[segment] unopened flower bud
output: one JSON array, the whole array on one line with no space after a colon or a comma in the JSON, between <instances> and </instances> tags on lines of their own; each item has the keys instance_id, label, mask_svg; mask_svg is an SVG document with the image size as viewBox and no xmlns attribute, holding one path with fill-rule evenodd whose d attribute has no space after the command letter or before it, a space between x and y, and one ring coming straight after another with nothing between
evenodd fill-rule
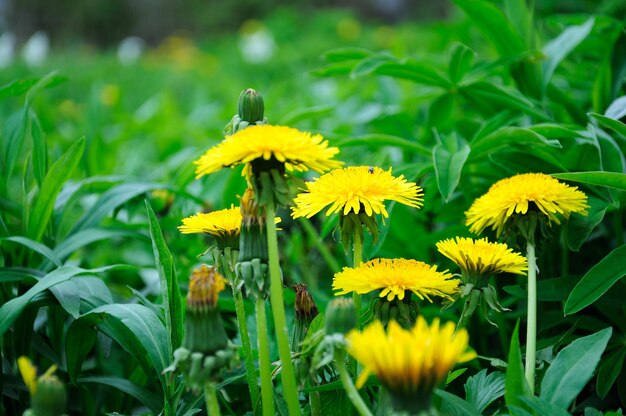
<instances>
[{"instance_id":1,"label":"unopened flower bud","mask_svg":"<svg viewBox=\"0 0 626 416\"><path fill-rule=\"evenodd\" d=\"M262 96L256 90L249 88L241 92L238 104L238 116L244 121L253 124L257 121L262 121L264 118L264 102Z\"/></svg>"}]
</instances>

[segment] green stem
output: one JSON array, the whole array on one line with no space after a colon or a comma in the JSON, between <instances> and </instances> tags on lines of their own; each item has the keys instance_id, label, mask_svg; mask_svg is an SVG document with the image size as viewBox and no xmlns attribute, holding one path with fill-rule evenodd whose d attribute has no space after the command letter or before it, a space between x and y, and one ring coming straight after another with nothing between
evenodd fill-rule
<instances>
[{"instance_id":1,"label":"green stem","mask_svg":"<svg viewBox=\"0 0 626 416\"><path fill-rule=\"evenodd\" d=\"M337 367L343 387L352 403L361 416L373 416L357 390L347 370L345 362L345 352L341 350L335 350L335 363Z\"/></svg>"},{"instance_id":2,"label":"green stem","mask_svg":"<svg viewBox=\"0 0 626 416\"><path fill-rule=\"evenodd\" d=\"M283 284L278 255L278 244L276 230L276 225L272 219L275 218L276 212L273 199L266 204L266 225L269 261L270 285L270 299L276 332L279 355L282 365L282 371L281 375L284 397L287 403L288 410L290 416L300 415L300 408L294 368L291 356L291 351L288 339L288 330L286 322L285 310L283 302Z\"/></svg>"},{"instance_id":3,"label":"green stem","mask_svg":"<svg viewBox=\"0 0 626 416\"><path fill-rule=\"evenodd\" d=\"M315 391L311 391L309 394L310 412L311 416L321 416L321 407L320 396L319 392ZM316 386L317 384L313 377L310 377L308 383L309 386Z\"/></svg>"},{"instance_id":4,"label":"green stem","mask_svg":"<svg viewBox=\"0 0 626 416\"><path fill-rule=\"evenodd\" d=\"M241 289L235 287L233 273L227 263L224 263L224 270L228 279L231 283L235 308L239 329L244 357L244 361L246 372L246 377L250 394L252 406L254 409L259 397L259 391L251 344L249 332L247 326L247 322L243 298Z\"/></svg>"},{"instance_id":5,"label":"green stem","mask_svg":"<svg viewBox=\"0 0 626 416\"><path fill-rule=\"evenodd\" d=\"M273 387L270 364L270 353L269 351L267 322L265 306L265 301L259 296L256 301L257 335L258 339L259 361L259 365L261 384L262 407L264 416L274 416L274 410Z\"/></svg>"},{"instance_id":6,"label":"green stem","mask_svg":"<svg viewBox=\"0 0 626 416\"><path fill-rule=\"evenodd\" d=\"M205 400L207 412L208 416L220 416L221 414L219 404L215 387L212 383L207 383L205 386Z\"/></svg>"},{"instance_id":7,"label":"green stem","mask_svg":"<svg viewBox=\"0 0 626 416\"><path fill-rule=\"evenodd\" d=\"M323 242L322 239L313 225L312 225L310 220L306 218L300 218L300 223L306 233L310 238L311 241L315 246L324 259L327 265L331 270L333 274L338 272L342 269L339 264L328 248Z\"/></svg>"},{"instance_id":8,"label":"green stem","mask_svg":"<svg viewBox=\"0 0 626 416\"><path fill-rule=\"evenodd\" d=\"M525 375L531 391L534 395L535 375L536 341L537 323L537 287L536 266L535 247L533 242L527 241L527 248L528 272L528 301L527 324L526 356L525 371Z\"/></svg>"},{"instance_id":9,"label":"green stem","mask_svg":"<svg viewBox=\"0 0 626 416\"><path fill-rule=\"evenodd\" d=\"M354 233L353 262L353 267L355 268L360 266L363 261L363 256L362 252L363 248L363 244L360 233L361 230L357 228ZM360 320L361 312L361 297L359 293L353 292L353 299L357 313L357 329L361 328Z\"/></svg>"}]
</instances>

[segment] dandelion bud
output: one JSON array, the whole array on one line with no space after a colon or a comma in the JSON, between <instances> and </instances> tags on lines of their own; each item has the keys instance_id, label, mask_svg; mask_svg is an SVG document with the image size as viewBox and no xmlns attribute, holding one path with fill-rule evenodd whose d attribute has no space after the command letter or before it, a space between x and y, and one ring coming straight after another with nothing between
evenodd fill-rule
<instances>
[{"instance_id":1,"label":"dandelion bud","mask_svg":"<svg viewBox=\"0 0 626 416\"><path fill-rule=\"evenodd\" d=\"M309 327L314 318L319 314L318 309L314 301L305 284L298 284L294 286L296 292L295 305L295 323L292 342L291 344L295 351L300 351L300 345L305 338Z\"/></svg>"},{"instance_id":2,"label":"dandelion bud","mask_svg":"<svg viewBox=\"0 0 626 416\"><path fill-rule=\"evenodd\" d=\"M44 374L37 378L37 369L26 356L18 358L18 366L23 379L30 392L31 398L31 408L25 411L23 415L34 416L60 416L65 415L66 411L67 397L65 385L54 373L57 367L56 365L51 366Z\"/></svg>"},{"instance_id":3,"label":"dandelion bud","mask_svg":"<svg viewBox=\"0 0 626 416\"><path fill-rule=\"evenodd\" d=\"M348 298L338 298L329 303L326 310L326 322L325 320L326 334L331 335L337 333L344 334L355 328L357 325L357 313L353 300Z\"/></svg>"},{"instance_id":4,"label":"dandelion bud","mask_svg":"<svg viewBox=\"0 0 626 416\"><path fill-rule=\"evenodd\" d=\"M241 92L238 104L238 116L244 121L253 124L258 121L262 121L264 117L264 102L262 97L256 90L249 88Z\"/></svg>"}]
</instances>

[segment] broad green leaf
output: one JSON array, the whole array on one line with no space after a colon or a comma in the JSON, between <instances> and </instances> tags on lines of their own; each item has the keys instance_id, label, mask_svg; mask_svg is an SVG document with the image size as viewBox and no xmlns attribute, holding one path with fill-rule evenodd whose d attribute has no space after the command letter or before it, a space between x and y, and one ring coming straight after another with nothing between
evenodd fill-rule
<instances>
[{"instance_id":1,"label":"broad green leaf","mask_svg":"<svg viewBox=\"0 0 626 416\"><path fill-rule=\"evenodd\" d=\"M19 79L11 81L5 84L0 87L0 99L11 97L19 96L27 92L38 80L37 78L26 78L24 79Z\"/></svg>"},{"instance_id":2,"label":"broad green leaf","mask_svg":"<svg viewBox=\"0 0 626 416\"><path fill-rule=\"evenodd\" d=\"M479 81L474 83L460 87L458 91L471 102L475 102L482 105L487 105L495 110L500 111L506 108L521 111L540 120L546 121L550 121L550 117L543 112L536 108L534 104L529 101L517 91L508 89L493 83L483 81Z\"/></svg>"},{"instance_id":3,"label":"broad green leaf","mask_svg":"<svg viewBox=\"0 0 626 416\"><path fill-rule=\"evenodd\" d=\"M385 54L377 54L365 58L360 61L352 70L350 74L351 78L356 78L358 77L372 74L375 70L379 68L384 64L391 61L391 62L395 60L393 57Z\"/></svg>"},{"instance_id":4,"label":"broad green leaf","mask_svg":"<svg viewBox=\"0 0 626 416\"><path fill-rule=\"evenodd\" d=\"M597 171L593 172L580 172L558 173L552 174L553 177L560 179L592 185L602 186L620 190L622 191L626 191L626 174L614 172L606 172Z\"/></svg>"},{"instance_id":5,"label":"broad green leaf","mask_svg":"<svg viewBox=\"0 0 626 416\"><path fill-rule=\"evenodd\" d=\"M558 353L556 357L547 370L542 381L540 397L550 403L563 408L567 408L591 378L612 334L612 328L608 327L594 334L577 339Z\"/></svg>"},{"instance_id":6,"label":"broad green leaf","mask_svg":"<svg viewBox=\"0 0 626 416\"><path fill-rule=\"evenodd\" d=\"M26 268L13 267L9 268L0 268L0 283L11 282L23 282L27 280L38 280L45 275L39 270Z\"/></svg>"},{"instance_id":7,"label":"broad green leaf","mask_svg":"<svg viewBox=\"0 0 626 416\"><path fill-rule=\"evenodd\" d=\"M52 166L48 172L37 195L34 200L32 209L28 224L28 230L27 235L34 240L40 240L45 231L53 211L55 200L64 183L69 179L77 166L82 156L85 147L85 143L84 139L80 139L73 144Z\"/></svg>"},{"instance_id":8,"label":"broad green leaf","mask_svg":"<svg viewBox=\"0 0 626 416\"><path fill-rule=\"evenodd\" d=\"M22 245L40 254L49 260L53 263L58 267L62 266L61 265L61 260L50 248L43 244L25 237L19 236L12 236L10 237L0 238L0 241L9 241L17 243Z\"/></svg>"},{"instance_id":9,"label":"broad green leaf","mask_svg":"<svg viewBox=\"0 0 626 416\"><path fill-rule=\"evenodd\" d=\"M541 397L531 396L533 397L523 397L522 400L530 409L534 410L536 415L563 416L570 416L570 413L563 407L557 405Z\"/></svg>"},{"instance_id":10,"label":"broad green leaf","mask_svg":"<svg viewBox=\"0 0 626 416\"><path fill-rule=\"evenodd\" d=\"M110 386L130 395L139 401L148 408L155 414L159 414L163 407L163 399L152 392L126 379L113 376L90 376L86 377L81 377L76 380L77 384L94 383Z\"/></svg>"},{"instance_id":11,"label":"broad green leaf","mask_svg":"<svg viewBox=\"0 0 626 416\"><path fill-rule=\"evenodd\" d=\"M53 286L80 274L91 273L97 273L128 266L115 265L94 269L84 269L72 266L63 266L49 273L45 276L25 293L22 295L12 299L4 304L0 308L0 336L2 336L18 317L31 300L37 295Z\"/></svg>"},{"instance_id":12,"label":"broad green leaf","mask_svg":"<svg viewBox=\"0 0 626 416\"><path fill-rule=\"evenodd\" d=\"M443 88L447 90L451 87L450 81L445 76L430 65L415 59L404 59L402 60L396 60L383 63L374 69L373 73L380 75L409 80L418 83Z\"/></svg>"},{"instance_id":13,"label":"broad green leaf","mask_svg":"<svg viewBox=\"0 0 626 416\"><path fill-rule=\"evenodd\" d=\"M57 71L52 71L42 77L29 88L26 94L26 101L27 105L31 102L33 98L40 90L58 85L66 81L67 77L59 75Z\"/></svg>"},{"instance_id":14,"label":"broad green leaf","mask_svg":"<svg viewBox=\"0 0 626 416\"><path fill-rule=\"evenodd\" d=\"M106 285L100 278L93 276L77 276L69 280L62 282L50 288L50 292L56 297L60 304L68 314L75 318L97 307L108 304L113 303L113 299L110 291Z\"/></svg>"},{"instance_id":15,"label":"broad green leaf","mask_svg":"<svg viewBox=\"0 0 626 416\"><path fill-rule=\"evenodd\" d=\"M453 416L480 416L481 414L474 406L461 398L455 395L440 389L435 389L434 394L442 400L441 408L442 414Z\"/></svg>"},{"instance_id":16,"label":"broad green leaf","mask_svg":"<svg viewBox=\"0 0 626 416\"><path fill-rule=\"evenodd\" d=\"M594 25L595 19L591 16L584 24L577 26L572 26L567 28L557 37L549 42L544 46L543 51L546 56L546 60L544 60L542 65L544 73L543 83L545 88L549 82L556 68L563 59L589 35Z\"/></svg>"},{"instance_id":17,"label":"broad green leaf","mask_svg":"<svg viewBox=\"0 0 626 416\"><path fill-rule=\"evenodd\" d=\"M499 54L503 57L521 52L525 49L524 43L522 39L511 23L500 9L490 2L481 0L454 0L454 3L462 9L485 36L495 47Z\"/></svg>"},{"instance_id":18,"label":"broad green leaf","mask_svg":"<svg viewBox=\"0 0 626 416\"><path fill-rule=\"evenodd\" d=\"M335 144L340 147L359 146L367 146L371 147L386 146L394 146L417 152L421 154L431 156L431 152L430 148L418 143L408 140L404 138L385 134L367 134L369 135L358 136L337 140Z\"/></svg>"},{"instance_id":19,"label":"broad green leaf","mask_svg":"<svg viewBox=\"0 0 626 416\"><path fill-rule=\"evenodd\" d=\"M164 188L163 185L152 183L123 183L110 189L102 195L99 199L75 224L70 233L70 235L83 229L90 228L95 226L112 211L133 198L152 190L157 189Z\"/></svg>"},{"instance_id":20,"label":"broad green leaf","mask_svg":"<svg viewBox=\"0 0 626 416\"><path fill-rule=\"evenodd\" d=\"M28 126L28 108L25 107L8 117L3 127L3 143L5 159L3 173L4 171L4 180L7 181L11 178L14 168L21 155L22 150Z\"/></svg>"},{"instance_id":21,"label":"broad green leaf","mask_svg":"<svg viewBox=\"0 0 626 416\"><path fill-rule=\"evenodd\" d=\"M626 139L626 125L620 121L597 113L589 113L589 116L595 119L602 125L606 127L611 129L620 135L621 135L622 139Z\"/></svg>"},{"instance_id":22,"label":"broad green leaf","mask_svg":"<svg viewBox=\"0 0 626 416\"><path fill-rule=\"evenodd\" d=\"M593 231L602 221L610 204L609 202L590 196L588 200L590 207L586 216L580 215L573 215L567 220L566 231L566 236L568 248L572 251L577 252Z\"/></svg>"},{"instance_id":23,"label":"broad green leaf","mask_svg":"<svg viewBox=\"0 0 626 416\"><path fill-rule=\"evenodd\" d=\"M456 135L450 135L442 140L443 141L434 147L432 155L438 188L445 202L449 201L460 181L461 176L461 172L470 152L470 148L465 141L456 137Z\"/></svg>"},{"instance_id":24,"label":"broad green leaf","mask_svg":"<svg viewBox=\"0 0 626 416\"><path fill-rule=\"evenodd\" d=\"M592 304L611 288L616 282L626 275L626 245L622 245L611 252L590 269L582 278L574 288L566 302L564 308L565 315L570 315L579 311Z\"/></svg>"},{"instance_id":25,"label":"broad green leaf","mask_svg":"<svg viewBox=\"0 0 626 416\"><path fill-rule=\"evenodd\" d=\"M626 348L621 347L608 356L604 363L600 365L596 381L596 391L599 397L603 400L606 397L622 370L624 361L626 357Z\"/></svg>"},{"instance_id":26,"label":"broad green leaf","mask_svg":"<svg viewBox=\"0 0 626 416\"><path fill-rule=\"evenodd\" d=\"M527 147L539 146L557 148L561 148L560 141L553 139L548 139L529 129L517 127L504 127L488 135L475 140L470 143L471 151L469 156L471 160L479 158L490 154L499 150L508 148L511 146L529 146Z\"/></svg>"},{"instance_id":27,"label":"broad green leaf","mask_svg":"<svg viewBox=\"0 0 626 416\"><path fill-rule=\"evenodd\" d=\"M448 75L451 82L457 84L472 67L475 53L467 46L461 43L454 43L451 49L448 71Z\"/></svg>"},{"instance_id":28,"label":"broad green leaf","mask_svg":"<svg viewBox=\"0 0 626 416\"><path fill-rule=\"evenodd\" d=\"M464 386L466 394L466 401L474 406L479 412L483 413L486 408L494 401L503 396L505 391L505 375L500 372L493 372L487 375L487 369L484 369L468 379Z\"/></svg>"},{"instance_id":29,"label":"broad green leaf","mask_svg":"<svg viewBox=\"0 0 626 416\"><path fill-rule=\"evenodd\" d=\"M169 349L167 331L164 325L150 309L142 305L134 304L110 304L98 307L81 316L70 325L66 342L66 349L76 350L70 343L76 342L87 327L97 325L100 330L108 335L130 354L149 374L152 370L158 377L162 385L166 384L162 373L171 360ZM72 365L73 371L79 370L83 362L75 359ZM89 349L81 348L80 352L84 359Z\"/></svg>"},{"instance_id":30,"label":"broad green leaf","mask_svg":"<svg viewBox=\"0 0 626 416\"><path fill-rule=\"evenodd\" d=\"M160 287L165 313L168 332L168 338L172 351L179 347L182 341L183 331L183 310L182 301L178 279L175 269L172 254L167 246L157 219L148 201L146 201L146 207L148 216L149 228L152 241L152 245L160 280Z\"/></svg>"},{"instance_id":31,"label":"broad green leaf","mask_svg":"<svg viewBox=\"0 0 626 416\"><path fill-rule=\"evenodd\" d=\"M507 406L522 406L522 398L531 396L530 388L526 380L522 360L519 338L519 322L518 320L511 338L510 348L508 356L508 364L505 376L505 399Z\"/></svg>"}]
</instances>

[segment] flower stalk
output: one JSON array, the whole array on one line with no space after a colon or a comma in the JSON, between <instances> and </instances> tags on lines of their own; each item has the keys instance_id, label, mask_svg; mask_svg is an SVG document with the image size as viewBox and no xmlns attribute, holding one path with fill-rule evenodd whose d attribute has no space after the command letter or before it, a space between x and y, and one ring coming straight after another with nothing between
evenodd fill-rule
<instances>
[{"instance_id":1,"label":"flower stalk","mask_svg":"<svg viewBox=\"0 0 626 416\"><path fill-rule=\"evenodd\" d=\"M360 416L373 416L368 407L363 400L363 399L359 394L347 370L345 360L345 351L339 348L335 350L334 357L338 372L343 386L348 396Z\"/></svg>"},{"instance_id":2,"label":"flower stalk","mask_svg":"<svg viewBox=\"0 0 626 416\"><path fill-rule=\"evenodd\" d=\"M285 310L283 302L283 284L278 255L278 244L277 239L276 226L273 221L266 221L266 228L269 262L270 286L270 299L275 326L279 355L282 365L282 380L285 398L290 415L300 415L300 409L294 369L288 338L288 330L286 320ZM265 208L266 212L266 218L274 218L276 214L276 209L272 198L268 198Z\"/></svg>"},{"instance_id":3,"label":"flower stalk","mask_svg":"<svg viewBox=\"0 0 626 416\"><path fill-rule=\"evenodd\" d=\"M274 411L273 386L271 374L269 344L269 336L268 334L265 301L260 295L256 300L256 309L257 329L259 356L259 364L261 383L262 411L264 416L274 416Z\"/></svg>"},{"instance_id":4,"label":"flower stalk","mask_svg":"<svg viewBox=\"0 0 626 416\"><path fill-rule=\"evenodd\" d=\"M535 379L536 346L537 324L537 270L535 252L535 244L530 238L527 243L528 277L528 298L527 321L527 337L525 371L525 376L532 394L534 393Z\"/></svg>"},{"instance_id":5,"label":"flower stalk","mask_svg":"<svg viewBox=\"0 0 626 416\"><path fill-rule=\"evenodd\" d=\"M211 383L207 383L205 386L205 402L208 416L221 416L221 414L215 386Z\"/></svg>"}]
</instances>

